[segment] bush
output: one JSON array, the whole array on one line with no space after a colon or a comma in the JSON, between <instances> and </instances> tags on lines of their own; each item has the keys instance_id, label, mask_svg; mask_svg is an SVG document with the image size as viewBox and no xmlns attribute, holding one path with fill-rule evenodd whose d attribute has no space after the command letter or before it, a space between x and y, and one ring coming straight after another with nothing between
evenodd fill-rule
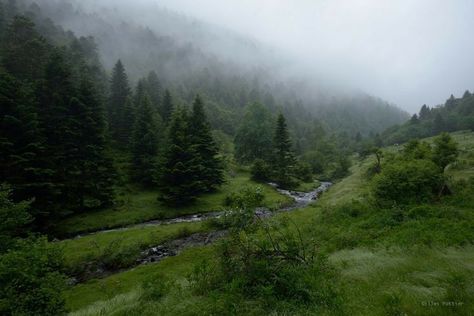
<instances>
[{"instance_id":1,"label":"bush","mask_svg":"<svg viewBox=\"0 0 474 316\"><path fill-rule=\"evenodd\" d=\"M458 151L457 144L448 133L443 133L434 140L435 146L433 152L433 160L438 166L444 170L446 166L455 161L458 155Z\"/></svg>"},{"instance_id":2,"label":"bush","mask_svg":"<svg viewBox=\"0 0 474 316\"><path fill-rule=\"evenodd\" d=\"M251 168L251 173L252 179L256 181L263 182L269 181L271 177L271 173L270 166L265 161L261 159L257 159L254 163Z\"/></svg>"},{"instance_id":3,"label":"bush","mask_svg":"<svg viewBox=\"0 0 474 316\"><path fill-rule=\"evenodd\" d=\"M236 209L252 209L261 206L263 201L265 197L263 190L260 186L246 186L239 192L233 192L229 194L225 197L224 204L225 206Z\"/></svg>"},{"instance_id":4,"label":"bush","mask_svg":"<svg viewBox=\"0 0 474 316\"><path fill-rule=\"evenodd\" d=\"M143 294L140 298L146 301L158 301L168 293L173 286L178 286L167 280L166 278L159 274L156 274L151 276L142 284Z\"/></svg>"},{"instance_id":5,"label":"bush","mask_svg":"<svg viewBox=\"0 0 474 316\"><path fill-rule=\"evenodd\" d=\"M434 197L440 193L444 183L444 178L439 167L435 165L432 161L426 160L413 160L409 161L394 161L383 168L381 173L375 176L372 182L372 191L377 201L381 204L385 205L419 203L432 201Z\"/></svg>"},{"instance_id":6,"label":"bush","mask_svg":"<svg viewBox=\"0 0 474 316\"><path fill-rule=\"evenodd\" d=\"M340 156L334 164L333 170L330 173L330 178L333 179L340 179L348 175L349 173L349 169L351 166L351 162L348 156Z\"/></svg>"},{"instance_id":7,"label":"bush","mask_svg":"<svg viewBox=\"0 0 474 316\"><path fill-rule=\"evenodd\" d=\"M242 230L232 230L230 237L220 243L215 261L207 262L197 266L191 277L193 288L200 294L205 294L220 300L231 297L235 308L239 309L238 301L244 302L248 300L261 304L261 308L269 310L278 310L280 305L284 310L290 306L301 305L314 308L337 308L338 296L334 289L335 283L337 279L335 271L330 267L325 256L315 251L316 247L311 241L302 239L302 235L296 226L289 225L288 219L285 219L269 224L256 220Z\"/></svg>"},{"instance_id":8,"label":"bush","mask_svg":"<svg viewBox=\"0 0 474 316\"><path fill-rule=\"evenodd\" d=\"M6 253L0 256L0 315L61 315L65 314L65 303L60 291L65 288L65 278L61 273L62 255L57 247L51 247L45 239L26 239L17 241L15 246Z\"/></svg>"},{"instance_id":9,"label":"bush","mask_svg":"<svg viewBox=\"0 0 474 316\"><path fill-rule=\"evenodd\" d=\"M306 182L311 182L313 179L312 169L310 165L308 163L300 162L296 165L295 172L295 176L300 180Z\"/></svg>"}]
</instances>

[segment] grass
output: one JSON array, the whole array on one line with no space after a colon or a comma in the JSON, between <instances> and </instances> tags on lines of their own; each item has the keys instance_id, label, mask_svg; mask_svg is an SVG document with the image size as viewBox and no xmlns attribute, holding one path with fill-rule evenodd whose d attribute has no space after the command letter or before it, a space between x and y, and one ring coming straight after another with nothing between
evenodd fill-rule
<instances>
[{"instance_id":1,"label":"grass","mask_svg":"<svg viewBox=\"0 0 474 316\"><path fill-rule=\"evenodd\" d=\"M372 205L365 170L374 160L373 156L353 165L350 175L336 184L317 202L303 209L277 216L288 216L305 238L313 239L320 250L328 254L330 263L340 271L340 281L337 285L341 301L341 310L332 315L368 315L473 315L474 277L474 197L472 182L465 181L474 174L474 134L462 132L452 134L461 147L458 161L446 170L452 184L453 195L435 203L414 206L401 210L396 208L383 210ZM197 296L189 290L187 277L197 263L213 255L214 246L191 248L176 256L155 264L143 266L100 280L94 280L72 287L65 293L68 306L79 315L152 315L158 311L164 315L196 315L205 310L205 298ZM152 302L143 300L140 285L155 274L161 274L181 285L169 290L163 297ZM302 313L302 309L294 307L295 314ZM386 149L390 151L397 151L400 146Z\"/></svg>"},{"instance_id":2,"label":"grass","mask_svg":"<svg viewBox=\"0 0 474 316\"><path fill-rule=\"evenodd\" d=\"M274 209L286 204L291 203L291 199L286 196L282 196L269 186L264 184L258 184L250 179L249 173L241 172L232 177L229 177L227 181L217 192L200 197L194 204L189 206L178 208L167 207L157 200L158 193L154 191L137 191L133 190L123 195L119 198L121 202L120 206L96 212L76 215L66 219L59 223L56 229L57 236L73 236L82 233L125 226L145 222L151 220L177 217L192 214L209 212L223 210L225 197L232 192L238 192L247 185L258 185L262 186L265 195L265 199L262 206Z\"/></svg>"},{"instance_id":3,"label":"grass","mask_svg":"<svg viewBox=\"0 0 474 316\"><path fill-rule=\"evenodd\" d=\"M195 264L208 257L213 250L212 246L202 247L190 248L182 252L179 256L173 257L169 257L156 264L143 265L128 271L102 279L97 279L72 287L64 293L68 310L75 311L84 308L96 302L104 301L112 299L118 295L122 295L138 289L143 282L149 279L156 273L166 276L165 278L185 281L185 277L193 271Z\"/></svg>"},{"instance_id":4,"label":"grass","mask_svg":"<svg viewBox=\"0 0 474 316\"><path fill-rule=\"evenodd\" d=\"M474 292L474 248L470 246L460 249L456 248L432 249L423 247L408 251L401 249L392 248L388 250L382 249L373 250L361 248L339 251L330 255L330 261L341 270L343 283L341 289L345 302L346 313L352 315L471 315L474 310L472 299Z\"/></svg>"},{"instance_id":5,"label":"grass","mask_svg":"<svg viewBox=\"0 0 474 316\"><path fill-rule=\"evenodd\" d=\"M303 192L308 192L312 191L316 189L321 185L320 181L316 180L308 182L299 182L298 186L294 189L294 191Z\"/></svg>"},{"instance_id":6,"label":"grass","mask_svg":"<svg viewBox=\"0 0 474 316\"><path fill-rule=\"evenodd\" d=\"M55 244L62 249L64 253L66 266L69 271L76 271L81 269L86 263L93 262L97 262L103 259L117 258L119 260L123 256L123 264L132 263L139 255L141 250L162 244L167 241L188 236L194 233L208 231L208 226L202 222L194 223L182 223L170 225L143 227L133 228L121 231L104 232L73 239L62 241Z\"/></svg>"}]
</instances>

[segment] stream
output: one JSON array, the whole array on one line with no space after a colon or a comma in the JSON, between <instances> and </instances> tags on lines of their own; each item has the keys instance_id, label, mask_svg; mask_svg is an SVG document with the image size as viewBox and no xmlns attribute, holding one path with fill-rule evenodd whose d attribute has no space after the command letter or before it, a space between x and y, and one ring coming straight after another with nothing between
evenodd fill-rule
<instances>
[{"instance_id":1,"label":"stream","mask_svg":"<svg viewBox=\"0 0 474 316\"><path fill-rule=\"evenodd\" d=\"M318 199L321 194L329 189L332 184L331 182L321 182L320 186L314 190L309 192L302 192L280 189L278 187L276 183L269 183L269 185L273 187L281 194L291 197L295 202L290 206L279 209L273 212L266 208L257 208L255 212L258 215L268 214L278 212L287 212L304 207ZM80 234L73 238L74 239L97 234L121 231L137 228L153 226L167 225L179 223L201 222L210 219L222 217L227 211L218 211L216 212L209 212L183 216L169 219L159 220L153 220L134 225L110 229L102 230L90 233Z\"/></svg>"},{"instance_id":2,"label":"stream","mask_svg":"<svg viewBox=\"0 0 474 316\"><path fill-rule=\"evenodd\" d=\"M134 265L126 269L116 270L111 270L101 266L90 266L86 268L82 275L75 278L70 279L70 283L74 284L96 278L102 278L116 273L125 271L143 264L155 263L169 257L178 255L182 250L192 247L208 245L225 236L228 232L224 230L205 233L196 233L186 237L172 240L160 245L142 251L140 256L136 261ZM285 207L273 212L265 208L256 208L255 215L261 217L268 217L277 213L286 212L302 208L317 200L323 193L329 189L332 183L328 182L321 182L320 186L315 190L308 192L302 192L280 189L273 183L268 184L273 187L281 194L286 195L292 198L294 202L291 206ZM163 220L155 220L136 225L119 228L100 231L88 234L80 235L74 238L80 238L91 235L118 231L122 231L134 228L165 225L180 223L199 222L214 218L221 218L227 211L220 212L212 212L192 215Z\"/></svg>"}]
</instances>

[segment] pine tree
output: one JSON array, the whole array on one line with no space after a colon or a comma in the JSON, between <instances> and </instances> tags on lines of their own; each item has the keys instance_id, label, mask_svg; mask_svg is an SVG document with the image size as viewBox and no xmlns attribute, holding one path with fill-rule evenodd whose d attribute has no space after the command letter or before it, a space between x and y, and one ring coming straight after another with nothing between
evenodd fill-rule
<instances>
[{"instance_id":1,"label":"pine tree","mask_svg":"<svg viewBox=\"0 0 474 316\"><path fill-rule=\"evenodd\" d=\"M445 106L448 110L449 110L453 109L456 105L457 101L453 94L451 94L450 98L446 101Z\"/></svg>"},{"instance_id":2,"label":"pine tree","mask_svg":"<svg viewBox=\"0 0 474 316\"><path fill-rule=\"evenodd\" d=\"M250 163L257 159L268 160L271 155L272 147L272 117L270 111L264 106L258 103L253 103L247 106L245 115L235 137L235 156L238 161L242 163Z\"/></svg>"},{"instance_id":3,"label":"pine tree","mask_svg":"<svg viewBox=\"0 0 474 316\"><path fill-rule=\"evenodd\" d=\"M440 133L446 130L446 126L445 121L439 112L437 113L436 114L433 123L433 131L435 135Z\"/></svg>"},{"instance_id":4,"label":"pine tree","mask_svg":"<svg viewBox=\"0 0 474 316\"><path fill-rule=\"evenodd\" d=\"M186 204L194 200L203 189L202 183L195 177L198 173L196 157L196 153L194 152L188 124L189 120L187 112L183 108L178 108L173 114L168 133L168 144L164 159L164 163L162 168L161 187L161 198L165 203L173 205L181 205Z\"/></svg>"},{"instance_id":5,"label":"pine tree","mask_svg":"<svg viewBox=\"0 0 474 316\"><path fill-rule=\"evenodd\" d=\"M423 105L420 110L419 117L420 120L425 120L429 118L431 114L431 112L430 108L425 105Z\"/></svg>"},{"instance_id":6,"label":"pine tree","mask_svg":"<svg viewBox=\"0 0 474 316\"><path fill-rule=\"evenodd\" d=\"M131 133L134 118L129 115L132 115L127 107L127 100L131 93L125 69L120 59L116 64L113 71L111 82L110 93L108 105L108 118L110 133L113 140L117 142L119 146L125 147L129 145Z\"/></svg>"},{"instance_id":7,"label":"pine tree","mask_svg":"<svg viewBox=\"0 0 474 316\"><path fill-rule=\"evenodd\" d=\"M293 183L292 176L294 173L294 169L296 165L296 159L292 149L292 143L289 134L285 118L282 113L278 116L273 143L273 153L271 165L274 173L274 177L277 183L283 186L291 186Z\"/></svg>"},{"instance_id":8,"label":"pine tree","mask_svg":"<svg viewBox=\"0 0 474 316\"><path fill-rule=\"evenodd\" d=\"M30 200L36 198L33 209L37 210L41 198L37 198L46 195L48 186L45 182L46 175L52 173L40 162L39 158L42 154L44 144L44 140L40 133L38 117L36 111L36 101L33 91L20 83L11 76L0 69L0 162L0 178L12 186L14 201Z\"/></svg>"},{"instance_id":9,"label":"pine tree","mask_svg":"<svg viewBox=\"0 0 474 316\"><path fill-rule=\"evenodd\" d=\"M138 105L141 104L142 98L144 98L146 94L147 95L149 99L149 95L148 90L149 92L147 80L142 78L142 79L139 80L136 87L133 102L134 100L134 104Z\"/></svg>"},{"instance_id":10,"label":"pine tree","mask_svg":"<svg viewBox=\"0 0 474 316\"><path fill-rule=\"evenodd\" d=\"M81 82L79 90L79 96L76 108L72 108L73 114L78 125L78 131L75 143L77 149L76 153L75 188L75 194L79 209L100 207L112 203L114 196L113 188L116 173L113 167L112 160L108 151L106 139L106 125L105 121L104 108L97 90L92 82L85 78Z\"/></svg>"},{"instance_id":11,"label":"pine tree","mask_svg":"<svg viewBox=\"0 0 474 316\"><path fill-rule=\"evenodd\" d=\"M156 73L157 72L151 71L147 77L148 91L152 105L157 109L160 115L164 120L164 115L167 114L163 111L162 104L163 97L162 94L162 86Z\"/></svg>"},{"instance_id":12,"label":"pine tree","mask_svg":"<svg viewBox=\"0 0 474 316\"><path fill-rule=\"evenodd\" d=\"M45 82L41 90L40 98L42 107L41 112L41 121L42 129L46 138L44 160L48 161L50 167L53 171L50 180L54 191L46 198L55 217L64 215L68 212L78 211L87 208L99 207L110 202L112 198L112 187L114 174L110 158L107 157L105 139L105 123L101 102L91 81L85 77L77 88L74 82L71 67L65 62L63 54L56 52L47 67Z\"/></svg>"},{"instance_id":13,"label":"pine tree","mask_svg":"<svg viewBox=\"0 0 474 316\"><path fill-rule=\"evenodd\" d=\"M10 74L14 74L17 79L33 81L41 78L43 74L49 55L50 48L45 39L40 36L35 29L34 23L28 18L20 16L16 16L8 27L2 42L2 62L5 68Z\"/></svg>"},{"instance_id":14,"label":"pine tree","mask_svg":"<svg viewBox=\"0 0 474 316\"><path fill-rule=\"evenodd\" d=\"M195 153L196 151L199 170L198 178L202 183L206 192L213 191L224 182L223 171L223 163L219 156L218 148L212 136L210 126L204 111L203 102L199 95L194 99L193 110L190 120L190 133L192 137L192 143Z\"/></svg>"},{"instance_id":15,"label":"pine tree","mask_svg":"<svg viewBox=\"0 0 474 316\"><path fill-rule=\"evenodd\" d=\"M147 187L150 187L156 184L158 151L159 143L159 116L153 109L150 99L148 95L144 95L141 99L137 111L136 119L132 136L133 171L133 176L134 180Z\"/></svg>"},{"instance_id":16,"label":"pine tree","mask_svg":"<svg viewBox=\"0 0 474 316\"><path fill-rule=\"evenodd\" d=\"M413 114L413 115L410 120L411 125L412 124L416 124L419 123L418 115L417 114Z\"/></svg>"},{"instance_id":17,"label":"pine tree","mask_svg":"<svg viewBox=\"0 0 474 316\"><path fill-rule=\"evenodd\" d=\"M45 79L39 90L39 110L40 126L45 139L45 146L44 155L41 159L52 171L47 180L49 184L49 193L39 197L43 210L47 210L46 216L58 217L62 215L68 210L63 207L70 202L70 197L73 193L72 183L74 174L70 172L76 168L74 158L77 148L75 143L80 123L75 121L72 110L78 103L77 97L78 92L74 84L71 68L66 62L62 51L56 50L53 54L46 68Z\"/></svg>"},{"instance_id":18,"label":"pine tree","mask_svg":"<svg viewBox=\"0 0 474 316\"><path fill-rule=\"evenodd\" d=\"M162 102L161 110L160 112L164 122L166 125L170 121L174 108L172 97L172 96L169 90L165 90L165 91Z\"/></svg>"}]
</instances>

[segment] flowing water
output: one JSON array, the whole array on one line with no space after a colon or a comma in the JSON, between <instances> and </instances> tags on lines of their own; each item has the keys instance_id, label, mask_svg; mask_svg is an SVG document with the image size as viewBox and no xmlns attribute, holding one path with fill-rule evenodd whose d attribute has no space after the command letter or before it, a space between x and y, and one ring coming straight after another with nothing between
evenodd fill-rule
<instances>
[{"instance_id":1,"label":"flowing water","mask_svg":"<svg viewBox=\"0 0 474 316\"><path fill-rule=\"evenodd\" d=\"M187 237L181 238L167 242L164 244L152 247L142 252L140 257L132 268L139 265L158 262L168 257L177 255L183 250L189 247L202 246L210 244L226 235L227 231L213 231L215 232L193 234ZM328 182L321 182L321 185L315 190L308 192L301 192L281 189L274 183L268 184L273 187L281 194L286 195L292 198L294 202L291 206L282 208L272 212L265 208L259 208L255 210L255 215L261 217L268 217L279 212L287 212L304 207L315 201L320 197L322 193L328 190L332 183ZM88 235L118 231L122 231L134 228L154 226L167 225L178 223L199 222L214 218L220 218L227 212L223 211L221 212L212 212L192 215L163 220L155 220L136 225L121 228L99 231ZM125 270L112 271L99 267L90 267L79 279L83 281L93 278L98 278L107 276ZM71 283L77 283L78 279L71 279ZM87 235L80 235L75 238L80 238Z\"/></svg>"}]
</instances>

